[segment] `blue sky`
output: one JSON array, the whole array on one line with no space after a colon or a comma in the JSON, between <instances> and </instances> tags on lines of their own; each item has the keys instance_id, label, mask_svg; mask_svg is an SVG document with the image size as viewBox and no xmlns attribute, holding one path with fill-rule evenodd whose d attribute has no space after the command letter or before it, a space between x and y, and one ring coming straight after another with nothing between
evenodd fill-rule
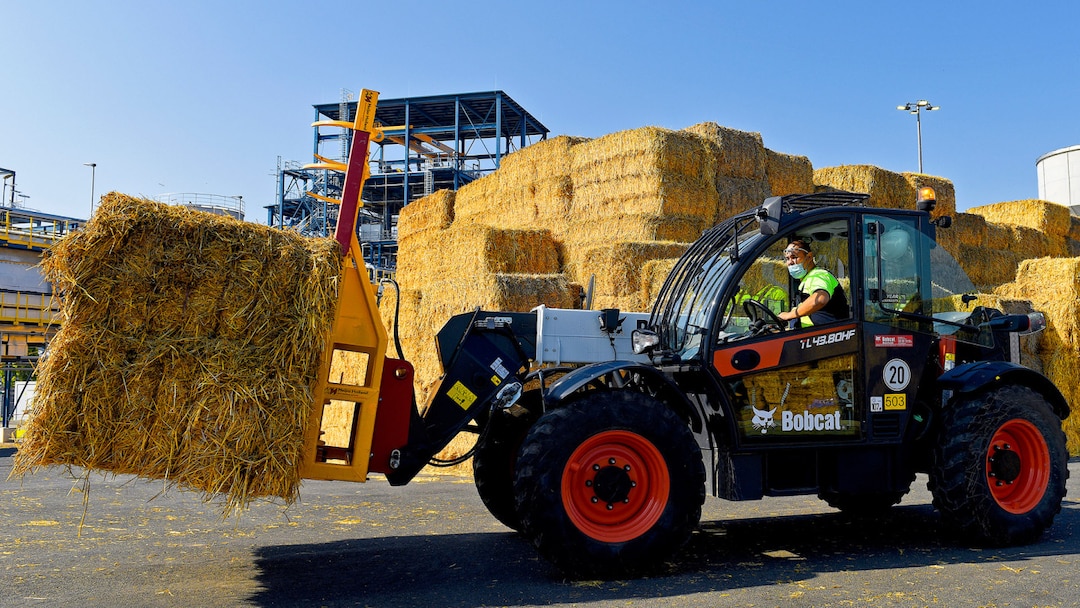
<instances>
[{"instance_id":1,"label":"blue sky","mask_svg":"<svg viewBox=\"0 0 1080 608\"><path fill-rule=\"evenodd\" d=\"M1080 43L1077 39L1078 2L791 2L787 1L651 2L360 2L314 3L203 1L170 2L1 0L0 15L0 167L14 170L27 207L62 215L85 217L91 204L91 170L82 163L96 162L96 194L114 190L147 197L174 191L244 196L249 219L265 221L263 206L274 202L277 159L310 161L313 104L339 101L342 89L375 88L385 98L502 89L535 115L555 134L595 137L648 124L678 129L706 120L762 134L767 148L808 157L816 168L845 164L872 164L897 172L917 170L916 117L896 110L897 105L926 98L942 110L922 115L924 172L954 180L959 208L1038 196L1035 160L1049 151L1080 144Z\"/></svg>"}]
</instances>

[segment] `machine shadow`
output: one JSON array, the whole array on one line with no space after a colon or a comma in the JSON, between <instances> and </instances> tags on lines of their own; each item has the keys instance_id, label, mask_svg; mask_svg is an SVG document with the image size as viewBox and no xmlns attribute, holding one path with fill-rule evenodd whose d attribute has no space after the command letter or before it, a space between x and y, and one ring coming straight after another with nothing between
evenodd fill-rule
<instances>
[{"instance_id":1,"label":"machine shadow","mask_svg":"<svg viewBox=\"0 0 1080 608\"><path fill-rule=\"evenodd\" d=\"M622 581L570 581L540 557L523 537L508 532L386 537L303 545L263 547L257 550L256 561L260 590L249 599L257 606L279 605L460 606L577 603L617 599L636 600L754 587L768 581L810 580L822 573L1027 560L1045 556L1080 553L1080 539L1073 532L1080 524L1080 510L1065 507L1039 543L1014 548L976 548L952 542L930 505L899 506L874 519L857 519L834 513L705 522L674 560L652 576Z\"/></svg>"}]
</instances>

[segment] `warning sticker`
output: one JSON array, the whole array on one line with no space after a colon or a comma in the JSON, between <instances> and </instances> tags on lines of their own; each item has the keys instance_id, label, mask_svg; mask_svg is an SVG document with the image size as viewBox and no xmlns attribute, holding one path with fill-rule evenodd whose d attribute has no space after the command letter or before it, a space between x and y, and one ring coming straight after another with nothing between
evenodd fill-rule
<instances>
[{"instance_id":1,"label":"warning sticker","mask_svg":"<svg viewBox=\"0 0 1080 608\"><path fill-rule=\"evenodd\" d=\"M914 338L910 335L875 335L875 347L914 347Z\"/></svg>"},{"instance_id":2,"label":"warning sticker","mask_svg":"<svg viewBox=\"0 0 1080 608\"><path fill-rule=\"evenodd\" d=\"M466 410L475 402L477 396L459 381L458 381L448 390L447 395L463 409Z\"/></svg>"}]
</instances>

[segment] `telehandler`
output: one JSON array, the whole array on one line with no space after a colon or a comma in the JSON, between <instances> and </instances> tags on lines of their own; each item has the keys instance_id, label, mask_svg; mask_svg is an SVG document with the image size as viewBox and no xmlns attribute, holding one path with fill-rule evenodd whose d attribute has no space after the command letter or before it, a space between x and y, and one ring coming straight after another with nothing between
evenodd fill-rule
<instances>
[{"instance_id":1,"label":"telehandler","mask_svg":"<svg viewBox=\"0 0 1080 608\"><path fill-rule=\"evenodd\" d=\"M1042 314L1008 314L972 303L974 288L956 262L935 241L937 229L948 229L949 217L932 219L933 191L921 189L916 211L865 207L867 195L839 192L774 197L711 228L687 250L668 277L650 314L544 308L525 313L478 311L452 317L436 337L444 374L423 414L414 403L411 365L386 356L388 340L354 232L360 189L367 176L368 142L380 135L373 122L377 93L364 90L359 101L354 131L336 235L346 258L346 273L305 446L304 478L364 481L375 471L394 485L406 484L467 424L480 434L472 459L477 490L493 516L530 539L542 555L571 575L615 577L645 573L674 555L698 524L706 491L726 500L753 500L768 496L814 494L842 512L872 514L900 502L918 473L927 473L934 506L961 541L1001 546L1035 541L1053 521L1066 491L1067 455L1061 421L1069 414L1068 402L1046 377L1019 364L1018 337L1044 327ZM849 301L847 315L834 322L791 328L776 315L796 305L797 284L783 265L784 249L795 238L809 244L818 265L833 273ZM320 435L324 410L345 405L354 412L350 439L331 446ZM330 379L330 364L343 355L367 360L363 377Z\"/></svg>"}]
</instances>

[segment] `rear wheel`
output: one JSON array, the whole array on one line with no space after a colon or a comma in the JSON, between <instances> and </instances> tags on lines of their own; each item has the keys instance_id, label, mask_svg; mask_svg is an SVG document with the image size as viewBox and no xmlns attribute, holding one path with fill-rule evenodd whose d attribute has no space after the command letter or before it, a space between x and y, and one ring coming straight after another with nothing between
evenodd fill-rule
<instances>
[{"instance_id":1,"label":"rear wheel","mask_svg":"<svg viewBox=\"0 0 1080 608\"><path fill-rule=\"evenodd\" d=\"M513 482L518 452L529 429L539 416L541 409L540 392L534 390L523 393L518 403L524 410L519 417L501 409L492 413L478 442L473 457L474 480L479 496L491 514L502 523L513 530L520 531L521 527L514 502Z\"/></svg>"},{"instance_id":2,"label":"rear wheel","mask_svg":"<svg viewBox=\"0 0 1080 608\"><path fill-rule=\"evenodd\" d=\"M544 557L571 575L608 577L641 574L659 565L683 545L699 522L704 495L705 474L701 453L686 423L659 401L634 391L595 391L562 408L545 414L530 431L520 451L514 488L518 513L525 533Z\"/></svg>"},{"instance_id":3,"label":"rear wheel","mask_svg":"<svg viewBox=\"0 0 1080 608\"><path fill-rule=\"evenodd\" d=\"M933 494L935 507L941 512L944 522L967 539L993 545L1011 545L1034 542L1050 524L1060 509L1068 475L1065 439L1060 420L1043 397L1031 389L1020 386L1005 386L957 404L944 415L942 437L935 451L929 486Z\"/></svg>"}]
</instances>

